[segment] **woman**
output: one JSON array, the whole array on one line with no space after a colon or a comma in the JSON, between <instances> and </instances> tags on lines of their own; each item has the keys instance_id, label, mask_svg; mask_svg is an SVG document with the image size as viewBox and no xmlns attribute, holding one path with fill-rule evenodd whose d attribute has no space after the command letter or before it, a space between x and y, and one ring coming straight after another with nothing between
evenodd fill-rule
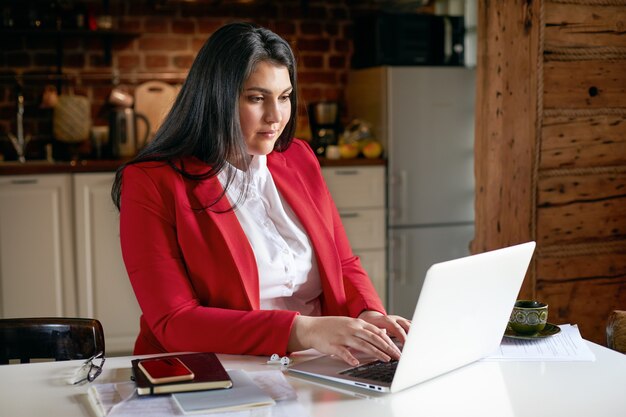
<instances>
[{"instance_id":1,"label":"woman","mask_svg":"<svg viewBox=\"0 0 626 417\"><path fill-rule=\"evenodd\" d=\"M340 357L350 364L359 364L349 349L367 352L384 361L399 358L400 352L388 335L404 340L410 323L401 317L387 315L357 257L353 255L314 154L305 142L293 138L297 110L295 58L287 42L272 32L248 23L233 23L216 31L199 52L176 101L152 142L118 172L111 196L120 210L120 233L124 261L142 312L140 333L135 346L135 354L171 351L209 351L237 354L278 354L311 348Z\"/></svg>"}]
</instances>

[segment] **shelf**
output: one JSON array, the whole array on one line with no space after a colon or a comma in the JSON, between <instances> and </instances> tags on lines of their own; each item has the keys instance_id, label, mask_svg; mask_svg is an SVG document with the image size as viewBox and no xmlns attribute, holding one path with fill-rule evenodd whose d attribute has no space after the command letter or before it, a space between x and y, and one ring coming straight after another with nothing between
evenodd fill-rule
<instances>
[{"instance_id":1,"label":"shelf","mask_svg":"<svg viewBox=\"0 0 626 417\"><path fill-rule=\"evenodd\" d=\"M118 38L131 38L140 36L140 32L115 30L114 29L108 30L65 29L55 30L57 29L8 29L4 28L0 30L0 34L4 36L14 35L21 36L50 36L52 35L62 37L101 37L106 36Z\"/></svg>"},{"instance_id":2,"label":"shelf","mask_svg":"<svg viewBox=\"0 0 626 417\"><path fill-rule=\"evenodd\" d=\"M8 29L4 28L0 30L0 36L5 37L54 37L57 41L57 73L62 73L63 61L63 40L67 38L101 38L103 42L104 56L104 61L106 65L111 65L111 43L113 39L132 39L141 36L139 32L116 30L112 29L108 30L66 29L48 29L44 28L38 29Z\"/></svg>"},{"instance_id":3,"label":"shelf","mask_svg":"<svg viewBox=\"0 0 626 417\"><path fill-rule=\"evenodd\" d=\"M128 159L118 160L92 160L64 161L48 162L44 160L28 160L24 163L14 161L0 162L0 177L6 175L24 175L47 174L66 173L89 172L115 172L123 163L128 161Z\"/></svg>"}]
</instances>

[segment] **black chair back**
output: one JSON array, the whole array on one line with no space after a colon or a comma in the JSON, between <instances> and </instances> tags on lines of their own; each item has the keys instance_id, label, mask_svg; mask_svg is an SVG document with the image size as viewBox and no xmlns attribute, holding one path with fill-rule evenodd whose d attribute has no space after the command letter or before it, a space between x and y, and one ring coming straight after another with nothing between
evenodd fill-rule
<instances>
[{"instance_id":1,"label":"black chair back","mask_svg":"<svg viewBox=\"0 0 626 417\"><path fill-rule=\"evenodd\" d=\"M105 348L103 327L98 320L83 318L68 318L54 317L52 318L22 318L0 319L0 365L8 364L10 360L18 360L22 363L28 363L35 359L49 359L57 361L79 359L87 359L99 352L104 352Z\"/></svg>"}]
</instances>

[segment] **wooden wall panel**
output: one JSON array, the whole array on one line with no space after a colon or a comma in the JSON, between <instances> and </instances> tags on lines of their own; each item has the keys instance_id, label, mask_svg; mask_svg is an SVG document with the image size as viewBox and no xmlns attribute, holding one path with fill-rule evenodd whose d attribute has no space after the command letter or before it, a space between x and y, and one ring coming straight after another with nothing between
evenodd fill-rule
<instances>
[{"instance_id":1,"label":"wooden wall panel","mask_svg":"<svg viewBox=\"0 0 626 417\"><path fill-rule=\"evenodd\" d=\"M626 194L623 194L619 199L600 199L590 202L578 202L574 201L563 205L539 208L537 215L537 241L539 245L544 246L573 244L586 242L591 243L619 239L626 239Z\"/></svg>"},{"instance_id":2,"label":"wooden wall panel","mask_svg":"<svg viewBox=\"0 0 626 417\"><path fill-rule=\"evenodd\" d=\"M626 245L622 248L608 253L574 253L569 256L556 257L544 256L538 264L537 273L537 290L541 295L541 299L549 304L549 321L555 323L577 323L583 336L588 339L605 346L605 327L608 314L618 306L624 306L623 302L626 298Z\"/></svg>"},{"instance_id":3,"label":"wooden wall panel","mask_svg":"<svg viewBox=\"0 0 626 417\"><path fill-rule=\"evenodd\" d=\"M575 202L584 203L597 202L607 200L618 200L622 198L626 198L626 165L623 170L582 170L576 173L570 172L568 176L567 174L541 177L538 184L538 201L537 203L539 207L561 206ZM626 205L623 211L626 211Z\"/></svg>"},{"instance_id":4,"label":"wooden wall panel","mask_svg":"<svg viewBox=\"0 0 626 417\"><path fill-rule=\"evenodd\" d=\"M512 243L527 236L538 241L535 258L520 295L539 299L551 305L550 320L555 323L575 323L580 326L583 336L598 343L605 344L605 325L609 312L626 307L626 0L542 0L536 1L479 2L478 63L476 138L476 234L471 250L478 252Z\"/></svg>"},{"instance_id":5,"label":"wooden wall panel","mask_svg":"<svg viewBox=\"0 0 626 417\"><path fill-rule=\"evenodd\" d=\"M624 60L615 62L590 60L588 61L572 61L568 62L554 61L544 63L543 81L544 85L543 105L545 109L554 108L563 108L567 109L578 108L594 109L612 107L626 107L626 65Z\"/></svg>"},{"instance_id":6,"label":"wooden wall panel","mask_svg":"<svg viewBox=\"0 0 626 417\"><path fill-rule=\"evenodd\" d=\"M537 240L542 247L585 243L593 243L626 239L626 167L607 168L577 170L547 171L540 178L538 183L537 214Z\"/></svg>"},{"instance_id":7,"label":"wooden wall panel","mask_svg":"<svg viewBox=\"0 0 626 417\"><path fill-rule=\"evenodd\" d=\"M545 18L545 43L547 52L552 46L563 47L591 47L608 45L626 47L626 37L624 33L626 29L626 23L623 6L613 6L599 7L595 5L582 4L576 5L545 2L544 14Z\"/></svg>"},{"instance_id":8,"label":"wooden wall panel","mask_svg":"<svg viewBox=\"0 0 626 417\"><path fill-rule=\"evenodd\" d=\"M626 304L626 40L625 31L626 1L619 5L617 1L592 4L587 0L553 3L548 0L544 3L544 58L542 75L543 101L538 108L541 118L539 163L537 167L536 234L538 249L535 292L538 298L551 304L551 319L558 323L578 323L584 337L605 345L605 325L609 312Z\"/></svg>"},{"instance_id":9,"label":"wooden wall panel","mask_svg":"<svg viewBox=\"0 0 626 417\"><path fill-rule=\"evenodd\" d=\"M542 129L541 158L539 169L599 167L600 166L626 165L626 115L612 115L600 114L588 116L560 116L544 117Z\"/></svg>"}]
</instances>

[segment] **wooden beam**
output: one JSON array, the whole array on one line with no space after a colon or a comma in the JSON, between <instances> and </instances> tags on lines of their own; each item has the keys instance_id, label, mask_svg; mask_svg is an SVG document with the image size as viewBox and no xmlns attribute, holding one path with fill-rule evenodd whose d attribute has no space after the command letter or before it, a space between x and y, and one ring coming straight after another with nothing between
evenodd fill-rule
<instances>
[{"instance_id":1,"label":"wooden beam","mask_svg":"<svg viewBox=\"0 0 626 417\"><path fill-rule=\"evenodd\" d=\"M534 203L533 179L535 167L537 124L537 104L539 41L539 2L511 1L479 1L478 22L478 55L477 78L475 164L476 190L475 218L476 230L471 249L474 254L534 239L533 229ZM534 294L532 267L522 290L522 295L528 297Z\"/></svg>"}]
</instances>

